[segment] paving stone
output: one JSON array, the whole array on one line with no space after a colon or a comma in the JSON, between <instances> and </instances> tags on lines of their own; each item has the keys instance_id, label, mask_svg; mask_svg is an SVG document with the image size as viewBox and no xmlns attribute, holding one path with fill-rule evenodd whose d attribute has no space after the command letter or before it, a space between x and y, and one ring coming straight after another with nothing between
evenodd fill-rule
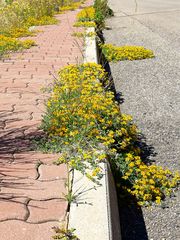
<instances>
[{"instance_id":1,"label":"paving stone","mask_svg":"<svg viewBox=\"0 0 180 240\"><path fill-rule=\"evenodd\" d=\"M26 100L24 103L24 105L15 105L14 108L15 109L14 114L17 114L15 113L20 112L25 113L25 112L29 113L33 112L36 113L40 113L42 114L45 109L45 106L44 105L38 106L36 106L37 102L36 104L36 101L35 101L30 104L30 102L26 104ZM41 119L41 115L39 118L40 119L36 119L38 120Z\"/></svg>"},{"instance_id":2,"label":"paving stone","mask_svg":"<svg viewBox=\"0 0 180 240\"><path fill-rule=\"evenodd\" d=\"M52 199L54 200L40 201L35 201L33 200L29 202L28 207L30 214L27 221L31 223L40 223L44 222L53 221L64 220L65 218L67 206L67 202L65 200L57 199Z\"/></svg>"},{"instance_id":3,"label":"paving stone","mask_svg":"<svg viewBox=\"0 0 180 240\"><path fill-rule=\"evenodd\" d=\"M18 111L14 111L9 114L3 114L5 115L1 117L1 121L2 119L6 124L9 123L16 121L27 120L31 120L30 112L31 114L31 112L20 110ZM15 110L15 105L14 108Z\"/></svg>"},{"instance_id":4,"label":"paving stone","mask_svg":"<svg viewBox=\"0 0 180 240\"><path fill-rule=\"evenodd\" d=\"M21 106L24 104L22 103L26 104L30 103L31 100L32 104L34 102L38 99L43 97L43 95L41 94L37 95L36 93L30 93L32 94L28 93L23 93L21 96L21 102L22 100Z\"/></svg>"},{"instance_id":5,"label":"paving stone","mask_svg":"<svg viewBox=\"0 0 180 240\"><path fill-rule=\"evenodd\" d=\"M5 122L4 121L0 121L0 129L3 129L5 126ZM1 118L1 120L2 120L2 119Z\"/></svg>"},{"instance_id":6,"label":"paving stone","mask_svg":"<svg viewBox=\"0 0 180 240\"><path fill-rule=\"evenodd\" d=\"M64 164L58 166L56 165L48 165L42 164L41 166L40 164L39 171L40 175L39 180L49 180L62 179L66 179L67 177L67 166Z\"/></svg>"},{"instance_id":7,"label":"paving stone","mask_svg":"<svg viewBox=\"0 0 180 240\"><path fill-rule=\"evenodd\" d=\"M30 127L24 130L24 135L26 139L34 139L34 137L41 136L42 136L43 132L42 130L38 129L37 130L37 126L34 126ZM36 120L35 118L34 120Z\"/></svg>"},{"instance_id":8,"label":"paving stone","mask_svg":"<svg viewBox=\"0 0 180 240\"><path fill-rule=\"evenodd\" d=\"M7 93L38 93L39 92L36 88L36 92L34 88L34 91L33 91L29 89L27 89L29 88L25 86L22 88L20 88L12 86L13 87L8 87L6 90Z\"/></svg>"},{"instance_id":9,"label":"paving stone","mask_svg":"<svg viewBox=\"0 0 180 240\"><path fill-rule=\"evenodd\" d=\"M13 113L13 117L15 118L12 119L13 121L18 120L18 121L25 120L31 120L32 119L31 115L31 111L24 111L19 109L19 111L16 111L15 107L17 106L14 106L15 111L14 109Z\"/></svg>"},{"instance_id":10,"label":"paving stone","mask_svg":"<svg viewBox=\"0 0 180 240\"><path fill-rule=\"evenodd\" d=\"M6 88L17 89L21 89L22 87L22 89L26 88L26 83L24 82L17 82L15 85L12 80L11 78L9 82L7 81L2 83L0 80L0 84L4 84L2 85ZM8 92L7 90L6 92ZM26 81L27 83L27 80Z\"/></svg>"},{"instance_id":11,"label":"paving stone","mask_svg":"<svg viewBox=\"0 0 180 240\"><path fill-rule=\"evenodd\" d=\"M0 164L1 168L2 166L7 164L13 161L14 159L13 154L3 153L0 151Z\"/></svg>"},{"instance_id":12,"label":"paving stone","mask_svg":"<svg viewBox=\"0 0 180 240\"><path fill-rule=\"evenodd\" d=\"M7 112L13 111L13 104L9 103L10 104L7 104L7 100L6 99L6 104L3 105L0 110L0 114L3 114Z\"/></svg>"},{"instance_id":13,"label":"paving stone","mask_svg":"<svg viewBox=\"0 0 180 240\"><path fill-rule=\"evenodd\" d=\"M5 240L51 240L53 235L54 235L54 230L51 228L54 226L59 226L59 222L55 221L54 222L50 222L39 224L33 224L27 223L20 221L16 220L13 220L9 221L0 223L0 230L1 228L0 235L0 239Z\"/></svg>"},{"instance_id":14,"label":"paving stone","mask_svg":"<svg viewBox=\"0 0 180 240\"><path fill-rule=\"evenodd\" d=\"M7 164L4 166L0 166L0 171L4 176L3 180L12 179L10 180L17 179L22 179L26 178L31 179L35 179L39 176L38 175L36 168L36 165L32 163L21 163L14 162Z\"/></svg>"},{"instance_id":15,"label":"paving stone","mask_svg":"<svg viewBox=\"0 0 180 240\"><path fill-rule=\"evenodd\" d=\"M14 162L17 163L34 163L36 164L37 162L41 162L45 164L52 164L54 160L55 160L59 157L58 156L57 154L48 154L40 152L36 152L30 151L28 152L20 153L16 153L13 155L14 159Z\"/></svg>"},{"instance_id":16,"label":"paving stone","mask_svg":"<svg viewBox=\"0 0 180 240\"><path fill-rule=\"evenodd\" d=\"M10 199L0 198L0 206L1 212L0 217L0 221L11 220L9 219L23 220L25 219L28 212L26 205L27 199L25 198L12 198ZM0 225L1 227L1 222Z\"/></svg>"},{"instance_id":17,"label":"paving stone","mask_svg":"<svg viewBox=\"0 0 180 240\"><path fill-rule=\"evenodd\" d=\"M37 120L19 120L21 121L17 120L12 122L8 122L6 126L6 129L15 129L13 130L17 129L18 130L19 128L24 129L28 129L30 127L36 126L38 127L40 125L41 121L41 119Z\"/></svg>"},{"instance_id":18,"label":"paving stone","mask_svg":"<svg viewBox=\"0 0 180 240\"><path fill-rule=\"evenodd\" d=\"M1 183L1 193L4 194L10 194L14 197L25 197L36 200L44 200L54 198L63 198L65 193L66 193L65 185L65 181L64 180L46 181L43 182L41 181L29 179L10 180L6 179L8 180L2 180Z\"/></svg>"},{"instance_id":19,"label":"paving stone","mask_svg":"<svg viewBox=\"0 0 180 240\"><path fill-rule=\"evenodd\" d=\"M5 122L5 127L4 129L0 131L0 144L1 148L3 148L3 145L6 149L7 148L9 144L9 148L11 146L13 145L12 139L15 139L13 140L24 137L23 129L16 128L12 129L6 129L7 124L15 121L18 121L18 119L12 119L10 120ZM2 149L0 149L0 153L1 151Z\"/></svg>"}]
</instances>

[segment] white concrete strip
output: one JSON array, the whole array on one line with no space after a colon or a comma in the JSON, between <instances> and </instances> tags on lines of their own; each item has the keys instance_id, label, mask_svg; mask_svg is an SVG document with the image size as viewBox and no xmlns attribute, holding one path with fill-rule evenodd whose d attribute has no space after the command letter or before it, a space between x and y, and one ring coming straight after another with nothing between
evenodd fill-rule
<instances>
[{"instance_id":1,"label":"white concrete strip","mask_svg":"<svg viewBox=\"0 0 180 240\"><path fill-rule=\"evenodd\" d=\"M77 236L82 240L110 240L109 233L110 235L108 217L107 211L108 213L108 207L106 183L106 173L100 182L103 186L98 186L86 177L82 175L79 171L75 171L74 177L73 188L73 194L80 194L77 198L77 202L71 204L70 210L69 221L70 227L75 228ZM102 168L105 169L104 163Z\"/></svg>"},{"instance_id":2,"label":"white concrete strip","mask_svg":"<svg viewBox=\"0 0 180 240\"><path fill-rule=\"evenodd\" d=\"M85 64L87 62L91 62L98 63L97 50L96 40L95 29L94 27L89 27L91 28L87 28L86 32L87 34L90 33L94 33L94 36L90 37L86 37L85 40L84 58L84 60Z\"/></svg>"}]
</instances>

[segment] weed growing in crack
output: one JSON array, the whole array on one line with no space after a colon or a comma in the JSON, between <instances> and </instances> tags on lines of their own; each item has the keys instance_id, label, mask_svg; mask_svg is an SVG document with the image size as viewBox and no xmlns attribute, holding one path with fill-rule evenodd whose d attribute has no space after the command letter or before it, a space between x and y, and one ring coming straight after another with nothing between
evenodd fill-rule
<instances>
[{"instance_id":1,"label":"weed growing in crack","mask_svg":"<svg viewBox=\"0 0 180 240\"><path fill-rule=\"evenodd\" d=\"M75 230L77 230L73 228L69 229L61 227L59 228L55 227L53 228L56 234L57 235L53 236L53 239L58 240L80 240L75 234Z\"/></svg>"}]
</instances>

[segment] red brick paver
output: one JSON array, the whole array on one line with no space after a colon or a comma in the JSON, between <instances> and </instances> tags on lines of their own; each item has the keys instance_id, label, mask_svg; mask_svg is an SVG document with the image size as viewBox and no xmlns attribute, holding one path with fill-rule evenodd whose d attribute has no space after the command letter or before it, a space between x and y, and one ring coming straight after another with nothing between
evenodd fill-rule
<instances>
[{"instance_id":1,"label":"red brick paver","mask_svg":"<svg viewBox=\"0 0 180 240\"><path fill-rule=\"evenodd\" d=\"M40 89L50 83L60 68L70 63L76 63L82 59L81 52L79 46L82 46L81 41L73 38L72 35L73 30L72 26L75 21L76 11L72 11L62 15L58 15L57 19L61 21L57 25L37 27L43 31L33 38L38 45L28 50L18 53L11 54L8 59L0 60L0 240L49 240L53 234L52 227L58 225L58 221L65 219L67 207L67 202L63 199L66 192L65 184L67 176L67 169L65 165L59 166L53 165L53 160L57 159L57 155L47 154L31 151L30 144L30 139L40 133L38 127L45 109L44 104L47 97Z\"/></svg>"}]
</instances>

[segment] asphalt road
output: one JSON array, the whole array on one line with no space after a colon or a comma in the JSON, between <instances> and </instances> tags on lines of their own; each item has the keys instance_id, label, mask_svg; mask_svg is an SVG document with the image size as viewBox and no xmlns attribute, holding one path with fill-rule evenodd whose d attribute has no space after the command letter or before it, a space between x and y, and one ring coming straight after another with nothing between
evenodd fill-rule
<instances>
[{"instance_id":1,"label":"asphalt road","mask_svg":"<svg viewBox=\"0 0 180 240\"><path fill-rule=\"evenodd\" d=\"M107 43L112 43L118 45L141 45L154 51L155 58L137 61L127 61L110 64L112 73L117 91L121 92L124 102L121 106L121 112L132 115L136 124L146 138L146 144L152 148L155 154L149 156L149 160L155 160L156 164L175 170L180 169L180 77L180 0L109 0L110 7L114 10L115 16L107 21L107 24L112 30L105 30L104 35ZM166 208L156 207L149 209L142 209L147 233L149 239L158 240L176 240L180 239L179 228L180 223L178 216L180 209L178 197L166 201ZM133 232L136 226L131 223L133 227L126 230L127 239L131 239L140 240L147 239L147 237L143 237L133 236Z\"/></svg>"}]
</instances>

